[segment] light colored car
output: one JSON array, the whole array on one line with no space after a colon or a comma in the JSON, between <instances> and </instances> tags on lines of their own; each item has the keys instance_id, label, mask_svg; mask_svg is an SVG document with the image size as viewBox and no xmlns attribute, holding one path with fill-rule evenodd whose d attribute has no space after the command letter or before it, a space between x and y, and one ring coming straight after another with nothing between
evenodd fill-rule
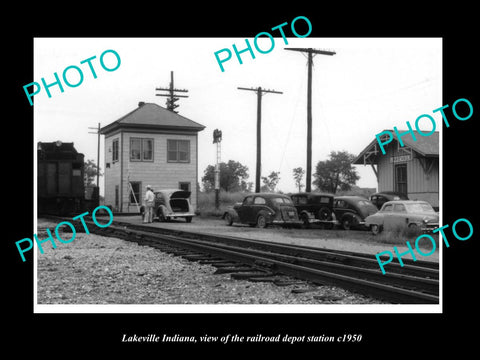
<instances>
[{"instance_id":1,"label":"light colored car","mask_svg":"<svg viewBox=\"0 0 480 360\"><path fill-rule=\"evenodd\" d=\"M155 218L162 222L179 218L184 218L186 222L190 223L195 213L189 200L191 192L178 189L163 189L165 190L154 191L155 198L153 212ZM143 217L144 211L144 206L141 206L140 212Z\"/></svg>"},{"instance_id":2,"label":"light colored car","mask_svg":"<svg viewBox=\"0 0 480 360\"><path fill-rule=\"evenodd\" d=\"M439 217L430 204L424 201L407 200L387 201L378 212L365 218L365 224L372 232L375 235L382 231L400 227L417 228L425 232L430 231L438 227L439 223Z\"/></svg>"}]
</instances>

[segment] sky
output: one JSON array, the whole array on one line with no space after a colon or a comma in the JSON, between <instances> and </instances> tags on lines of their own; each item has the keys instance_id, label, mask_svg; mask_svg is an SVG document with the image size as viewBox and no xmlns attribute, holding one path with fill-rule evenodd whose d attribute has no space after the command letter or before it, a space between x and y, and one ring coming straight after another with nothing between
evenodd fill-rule
<instances>
[{"instance_id":1,"label":"sky","mask_svg":"<svg viewBox=\"0 0 480 360\"><path fill-rule=\"evenodd\" d=\"M253 91L239 91L236 87L273 89L284 94L265 94L262 98L262 177L273 171L280 171L280 181L276 189L286 192L295 191L293 168L306 166L306 146L307 60L304 54L283 49L287 47L309 47L336 51L334 56L315 55L312 80L313 143L312 148L312 172L318 161L327 159L331 151L347 151L357 156L383 129L406 129L406 120L413 124L418 116L429 113L441 124L441 114L431 112L442 104L442 38L287 38L288 46L279 36L272 51L265 54L258 53L252 43L255 59L247 52L241 54L243 65L234 56L223 64L225 71L221 71L213 53L227 47L233 54L232 43L240 50L245 48L245 38L34 38L34 81L40 83L43 77L48 85L55 81L54 72L61 78L65 68L74 64L83 71L84 81L77 87L64 86L63 94L57 86L50 87L51 99L43 88L34 98L34 126L35 148L38 141L54 141L73 142L77 150L96 162L97 156L97 137L89 127L106 126L138 107L140 101L156 103L165 107L165 97L156 96L156 87L169 87L170 72L174 71L175 88L188 89L188 98L180 98L177 111L182 115L207 127L199 135L199 183L206 167L216 162L216 149L212 141L213 129L222 129L221 161L236 160L249 167L250 182L255 182L257 97ZM107 50L115 50L122 62L116 71L106 72L99 63L100 55ZM357 186L377 188L375 175L369 166L355 166L360 176ZM107 67L115 67L116 59L110 52L104 59ZM96 55L91 62L98 76L94 79L87 63L80 62ZM261 49L269 49L269 38L261 38L258 44ZM73 83L78 82L75 70L69 70L68 79ZM104 168L103 136L101 136L100 167ZM431 130L431 124L420 122L420 129ZM103 195L103 180L101 176L99 192Z\"/></svg>"}]
</instances>

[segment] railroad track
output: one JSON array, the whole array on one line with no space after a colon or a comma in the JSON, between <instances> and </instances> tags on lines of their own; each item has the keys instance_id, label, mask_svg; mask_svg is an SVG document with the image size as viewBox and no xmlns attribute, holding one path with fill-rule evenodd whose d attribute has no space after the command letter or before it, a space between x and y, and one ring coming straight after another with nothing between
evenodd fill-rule
<instances>
[{"instance_id":1,"label":"railroad track","mask_svg":"<svg viewBox=\"0 0 480 360\"><path fill-rule=\"evenodd\" d=\"M116 221L114 221L108 228L98 228L91 223L90 231L101 235L117 237L177 254L190 260L194 260L214 265L219 273L230 272L234 278L249 279L255 281L265 281L279 275L285 275L319 284L332 285L365 295L395 303L418 304L439 304L439 275L438 264L429 262L404 260L405 266L393 262L389 263L389 272L383 275L374 256L366 254L276 243L230 236L175 230Z\"/></svg>"}]
</instances>

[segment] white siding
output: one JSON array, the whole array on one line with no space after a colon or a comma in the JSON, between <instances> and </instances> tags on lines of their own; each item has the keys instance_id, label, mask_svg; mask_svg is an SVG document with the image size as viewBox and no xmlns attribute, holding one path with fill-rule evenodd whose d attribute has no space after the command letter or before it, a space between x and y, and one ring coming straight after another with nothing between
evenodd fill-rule
<instances>
[{"instance_id":1,"label":"white siding","mask_svg":"<svg viewBox=\"0 0 480 360\"><path fill-rule=\"evenodd\" d=\"M121 198L121 208L117 211L128 212L137 212L136 206L129 204L128 181L135 182L141 182L141 190L139 202L142 203L144 198L146 185L150 185L156 190L168 188L178 188L180 182L190 182L191 197L190 199L194 209L196 208L197 190L197 135L185 134L187 135L177 134L128 132L124 131L124 133L106 137L105 142L105 163L110 163L110 168L105 168L105 204L114 206L115 196L115 185L120 185ZM172 163L167 162L167 139L190 140L190 161L187 163ZM130 161L130 138L136 138L148 138L153 139L153 161ZM123 144L120 139L119 153L119 162L112 163L112 152L108 152L112 145L112 140L115 138L123 138ZM123 176L119 175L123 169ZM121 161L124 166L119 166Z\"/></svg>"},{"instance_id":2,"label":"white siding","mask_svg":"<svg viewBox=\"0 0 480 360\"><path fill-rule=\"evenodd\" d=\"M430 172L426 173L419 159L421 155L413 151L411 160L403 163L407 163L407 183L408 197L413 200L424 200L429 202L433 207L439 207L439 159L434 159ZM403 152L399 152L396 143L388 144L385 155L381 155L378 164L378 184L379 191L395 191L395 186L394 163L389 162L391 157L406 154Z\"/></svg>"}]
</instances>

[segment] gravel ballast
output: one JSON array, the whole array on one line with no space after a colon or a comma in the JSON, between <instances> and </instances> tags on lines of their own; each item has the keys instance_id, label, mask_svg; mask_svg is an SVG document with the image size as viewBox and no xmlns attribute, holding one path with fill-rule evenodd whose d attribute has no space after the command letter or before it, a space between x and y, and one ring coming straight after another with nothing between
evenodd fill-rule
<instances>
[{"instance_id":1,"label":"gravel ballast","mask_svg":"<svg viewBox=\"0 0 480 360\"><path fill-rule=\"evenodd\" d=\"M281 286L268 282L256 282L232 279L229 274L214 274L216 268L210 265L204 265L146 246L140 246L136 243L114 238L77 232L75 240L68 244L58 243L56 249L49 248L49 242L44 243L44 255L37 250L37 304L44 304L378 304L383 302L376 299L372 299L331 286L318 286L302 281L297 281ZM38 219L38 239L48 238L43 229L48 228L53 231L56 225L54 221ZM66 233L64 238L69 239L72 235Z\"/></svg>"}]
</instances>

